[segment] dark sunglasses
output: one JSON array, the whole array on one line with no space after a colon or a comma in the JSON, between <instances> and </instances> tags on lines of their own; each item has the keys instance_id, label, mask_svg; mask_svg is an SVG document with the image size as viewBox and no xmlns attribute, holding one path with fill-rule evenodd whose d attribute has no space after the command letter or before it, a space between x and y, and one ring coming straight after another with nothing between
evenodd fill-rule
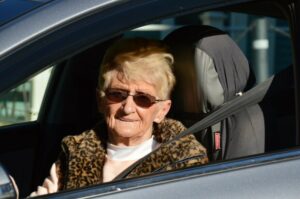
<instances>
[{"instance_id":1,"label":"dark sunglasses","mask_svg":"<svg viewBox=\"0 0 300 199\"><path fill-rule=\"evenodd\" d=\"M166 101L164 100L157 99L153 96L145 93L139 92L135 93L137 94L131 95L130 95L129 91L120 89L108 89L105 91L105 95L108 100L115 103L119 103L122 102L127 99L128 96L132 96L134 101L136 105L141 107L143 108L147 108L160 101Z\"/></svg>"}]
</instances>

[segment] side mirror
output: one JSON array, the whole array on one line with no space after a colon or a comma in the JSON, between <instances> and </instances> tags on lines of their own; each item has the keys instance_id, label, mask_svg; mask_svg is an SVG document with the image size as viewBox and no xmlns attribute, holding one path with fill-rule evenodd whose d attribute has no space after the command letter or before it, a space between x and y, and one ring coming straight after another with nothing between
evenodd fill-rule
<instances>
[{"instance_id":1,"label":"side mirror","mask_svg":"<svg viewBox=\"0 0 300 199\"><path fill-rule=\"evenodd\" d=\"M17 193L13 183L9 176L3 167L1 163L0 164L0 199L13 199L17 198Z\"/></svg>"}]
</instances>

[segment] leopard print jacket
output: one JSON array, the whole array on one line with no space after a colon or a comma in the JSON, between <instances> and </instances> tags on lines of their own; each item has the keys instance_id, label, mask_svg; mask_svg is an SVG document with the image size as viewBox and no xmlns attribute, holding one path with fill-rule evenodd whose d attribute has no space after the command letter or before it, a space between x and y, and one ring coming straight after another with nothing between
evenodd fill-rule
<instances>
[{"instance_id":1,"label":"leopard print jacket","mask_svg":"<svg viewBox=\"0 0 300 199\"><path fill-rule=\"evenodd\" d=\"M62 151L56 163L57 167L57 172L59 179L59 190L72 189L97 184L102 182L102 171L105 160L107 135L99 132L106 132L106 125L103 123L97 125L94 129L86 131L79 135L65 137L62 141ZM208 163L208 160L205 148L197 141L193 135L189 135L168 144L162 146L149 156L143 159L125 178L129 178L146 175L160 171L166 171ZM156 140L161 143L165 143L184 130L186 129L180 122L170 119L165 119L159 124L155 124L153 130L153 134Z\"/></svg>"}]
</instances>

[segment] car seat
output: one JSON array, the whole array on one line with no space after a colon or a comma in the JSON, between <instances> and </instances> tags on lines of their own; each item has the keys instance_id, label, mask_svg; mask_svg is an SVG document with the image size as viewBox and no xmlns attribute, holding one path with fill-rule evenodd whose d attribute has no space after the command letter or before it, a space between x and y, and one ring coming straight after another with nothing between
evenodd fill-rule
<instances>
[{"instance_id":1,"label":"car seat","mask_svg":"<svg viewBox=\"0 0 300 199\"><path fill-rule=\"evenodd\" d=\"M174 72L177 79L177 83L172 95L173 103L170 116L180 120L188 126L196 122L200 119L207 113L213 111L218 107L235 97L242 94L248 86L249 82L253 83L253 80L249 81L250 71L248 61L240 49L230 37L224 32L213 27L201 25L203 26L188 26L180 28L170 33L164 40L169 46L175 60L174 68ZM230 159L264 152L265 143L264 120L261 108L257 104L246 108L217 123L204 131L198 133L196 136L206 147L211 160Z\"/></svg>"}]
</instances>

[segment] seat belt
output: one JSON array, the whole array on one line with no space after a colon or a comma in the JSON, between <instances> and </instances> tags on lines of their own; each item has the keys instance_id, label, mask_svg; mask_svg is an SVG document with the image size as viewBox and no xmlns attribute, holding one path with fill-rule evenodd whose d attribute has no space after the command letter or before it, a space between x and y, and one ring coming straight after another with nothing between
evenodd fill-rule
<instances>
[{"instance_id":1,"label":"seat belt","mask_svg":"<svg viewBox=\"0 0 300 199\"><path fill-rule=\"evenodd\" d=\"M220 121L225 119L230 116L238 112L245 107L254 105L260 102L264 97L273 80L274 76L272 76L262 83L249 90L240 96L236 96L231 100L226 102L222 105L211 112L207 113L205 117L184 131L180 133L172 139L167 142L162 144L162 146L169 144L185 136L199 132L215 124ZM133 170L145 159L160 148L158 148L134 163L118 175L114 180L119 180L124 178Z\"/></svg>"}]
</instances>

